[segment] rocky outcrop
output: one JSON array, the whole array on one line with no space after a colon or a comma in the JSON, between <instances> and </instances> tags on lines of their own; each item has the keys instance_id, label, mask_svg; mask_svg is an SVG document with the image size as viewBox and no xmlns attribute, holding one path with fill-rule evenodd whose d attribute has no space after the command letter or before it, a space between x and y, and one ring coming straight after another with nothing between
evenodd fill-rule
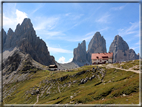
<instances>
[{"instance_id":1,"label":"rocky outcrop","mask_svg":"<svg viewBox=\"0 0 142 107\"><path fill-rule=\"evenodd\" d=\"M23 54L23 53L19 51L15 51L12 55L7 58L2 64L3 72L3 78L4 84L11 83L18 81L22 81L29 78L28 75L31 73L35 73L39 70L46 70L49 68L46 66L42 65L34 60L32 58L29 54Z\"/></svg>"},{"instance_id":2,"label":"rocky outcrop","mask_svg":"<svg viewBox=\"0 0 142 107\"><path fill-rule=\"evenodd\" d=\"M86 62L87 61L86 56L86 44L85 39L81 44L79 43L77 48L75 48L73 54L74 52L74 56L73 61L82 62Z\"/></svg>"},{"instance_id":3,"label":"rocky outcrop","mask_svg":"<svg viewBox=\"0 0 142 107\"><path fill-rule=\"evenodd\" d=\"M3 44L5 44L7 36L5 31L3 30L5 29L2 29L3 39Z\"/></svg>"},{"instance_id":4,"label":"rocky outcrop","mask_svg":"<svg viewBox=\"0 0 142 107\"><path fill-rule=\"evenodd\" d=\"M96 32L90 42L88 46L87 57L88 62L92 63L91 62L91 54L94 53L106 53L107 49L106 51L106 42L104 38L102 37L104 36L101 36L100 32Z\"/></svg>"},{"instance_id":5,"label":"rocky outcrop","mask_svg":"<svg viewBox=\"0 0 142 107\"><path fill-rule=\"evenodd\" d=\"M139 55L137 55L133 49L129 49L129 60L132 60L139 59Z\"/></svg>"},{"instance_id":6,"label":"rocky outcrop","mask_svg":"<svg viewBox=\"0 0 142 107\"><path fill-rule=\"evenodd\" d=\"M32 59L32 57L28 54L23 54L23 53L19 51L16 51L12 54L14 55L9 56L3 63L2 65L3 67L2 66L3 70L3 75L7 74L8 76L11 72L16 71L18 72L19 71L25 71L36 68L36 69L40 70L38 69L45 69L39 66L41 66L41 65Z\"/></svg>"},{"instance_id":7,"label":"rocky outcrop","mask_svg":"<svg viewBox=\"0 0 142 107\"><path fill-rule=\"evenodd\" d=\"M129 48L128 44L124 41L122 37L118 35L116 35L113 41L110 46L109 51L110 52L114 52L118 50L122 50L124 52L129 49Z\"/></svg>"},{"instance_id":8,"label":"rocky outcrop","mask_svg":"<svg viewBox=\"0 0 142 107\"><path fill-rule=\"evenodd\" d=\"M124 41L122 37L118 35L116 35L113 41L110 46L109 51L109 52L113 52L113 62L126 61L137 59L139 58L138 54L137 56L133 49L129 49L129 48L128 44Z\"/></svg>"},{"instance_id":9,"label":"rocky outcrop","mask_svg":"<svg viewBox=\"0 0 142 107\"><path fill-rule=\"evenodd\" d=\"M38 37L37 36L30 19L26 18L25 18L21 25L19 23L16 27L15 32L10 28L8 31L7 36L4 30L3 33L3 51L6 50L11 49L15 47L16 47L22 52L28 54L30 54L33 59L42 64L46 65L55 64L55 60L53 56L50 56L48 49L44 41Z\"/></svg>"},{"instance_id":10,"label":"rocky outcrop","mask_svg":"<svg viewBox=\"0 0 142 107\"><path fill-rule=\"evenodd\" d=\"M8 57L7 60L4 61L2 65L3 73L3 75L7 74L8 76L12 71L16 71L19 66L20 63L22 58L22 54L21 56L20 53L19 54L16 50L13 55Z\"/></svg>"},{"instance_id":11,"label":"rocky outcrop","mask_svg":"<svg viewBox=\"0 0 142 107\"><path fill-rule=\"evenodd\" d=\"M104 38L102 37L104 36L101 36L100 32L96 32L90 42L88 46L88 52L91 53L97 53L100 52L98 53L106 52L106 42Z\"/></svg>"},{"instance_id":12,"label":"rocky outcrop","mask_svg":"<svg viewBox=\"0 0 142 107\"><path fill-rule=\"evenodd\" d=\"M3 43L4 44L6 40L6 36L7 36L5 31L4 30L3 28L0 32L0 35L4 35L2 36L0 36L0 43ZM1 48L3 47L0 47L0 52L1 54L2 50Z\"/></svg>"}]
</instances>

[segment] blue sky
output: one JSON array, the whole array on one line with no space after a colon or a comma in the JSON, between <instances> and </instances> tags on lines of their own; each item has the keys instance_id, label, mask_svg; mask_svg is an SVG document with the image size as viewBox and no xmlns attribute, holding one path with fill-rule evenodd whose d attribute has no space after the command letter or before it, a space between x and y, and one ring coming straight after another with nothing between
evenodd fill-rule
<instances>
[{"instance_id":1,"label":"blue sky","mask_svg":"<svg viewBox=\"0 0 142 107\"><path fill-rule=\"evenodd\" d=\"M5 31L7 32L9 28L11 28L15 31L16 26L18 23L22 23L23 19L27 17L30 18L37 35L38 36L45 41L45 42L48 47L49 52L50 50L50 54L54 56L56 61L61 63L65 63L71 61L73 57L73 49L77 47L79 42L80 43L84 40L86 40L86 49L88 49L88 45L95 32L99 31L104 38L105 38L106 42L107 51L109 51L110 44L111 44L115 36L119 34L128 43L129 47L130 48L134 49L136 53L139 53L139 3L4 3L3 6L3 26Z\"/></svg>"}]
</instances>

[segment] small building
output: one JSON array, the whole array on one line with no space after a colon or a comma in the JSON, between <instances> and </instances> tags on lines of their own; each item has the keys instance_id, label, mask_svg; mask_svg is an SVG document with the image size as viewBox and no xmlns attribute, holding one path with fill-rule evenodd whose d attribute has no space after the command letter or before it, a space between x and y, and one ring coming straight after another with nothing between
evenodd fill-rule
<instances>
[{"instance_id":1,"label":"small building","mask_svg":"<svg viewBox=\"0 0 142 107\"><path fill-rule=\"evenodd\" d=\"M49 70L53 71L57 70L58 66L56 65L49 65Z\"/></svg>"},{"instance_id":2,"label":"small building","mask_svg":"<svg viewBox=\"0 0 142 107\"><path fill-rule=\"evenodd\" d=\"M113 53L109 53L111 52L107 53L93 53L91 56L92 64L102 64L109 63L113 63Z\"/></svg>"}]
</instances>

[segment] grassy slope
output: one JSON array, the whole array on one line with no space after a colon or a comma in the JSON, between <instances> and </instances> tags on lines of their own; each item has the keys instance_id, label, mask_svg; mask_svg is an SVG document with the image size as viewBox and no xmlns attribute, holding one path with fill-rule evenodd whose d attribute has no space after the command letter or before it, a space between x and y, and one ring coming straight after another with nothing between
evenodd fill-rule
<instances>
[{"instance_id":1,"label":"grassy slope","mask_svg":"<svg viewBox=\"0 0 142 107\"><path fill-rule=\"evenodd\" d=\"M90 71L78 76L72 76L78 72L85 70L89 70L95 66L85 66L78 69L74 70L70 72L56 71L37 71L37 73L31 73L32 77L30 80L26 80L22 82L18 82L6 85L4 89L8 88L9 91L15 84L17 87L12 94L4 99L4 103L7 104L33 104L35 103L37 99L37 95L31 95L29 91L32 89L37 89L37 87L40 87L40 95L38 104L64 104L69 103L76 104L74 103L93 104L133 104L138 104L139 102L139 74L134 73L132 72L128 72L112 68L110 69L102 68L106 70L106 74L102 83L100 80L97 76L92 81L88 80L85 84L81 84L79 85L81 79L92 76L93 74L95 75L97 74L91 71ZM60 77L64 77L62 76L68 76L64 81L60 81ZM47 80L55 80L51 82L50 83L46 82L43 82ZM52 88L48 90L51 92L47 94L47 89L50 87ZM46 90L45 91L41 97L42 90ZM98 74L101 78L101 76L98 69ZM70 95L74 97L71 99ZM74 84L73 81L76 80ZM71 81L71 85L69 85L70 83ZM125 94L126 96L123 95Z\"/></svg>"}]
</instances>

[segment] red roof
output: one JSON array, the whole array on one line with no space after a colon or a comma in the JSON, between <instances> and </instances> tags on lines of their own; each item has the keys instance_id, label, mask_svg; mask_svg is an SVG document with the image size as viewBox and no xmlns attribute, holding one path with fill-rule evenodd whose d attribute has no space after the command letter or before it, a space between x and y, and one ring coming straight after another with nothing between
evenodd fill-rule
<instances>
[{"instance_id":1,"label":"red roof","mask_svg":"<svg viewBox=\"0 0 142 107\"><path fill-rule=\"evenodd\" d=\"M113 57L113 53L94 53L91 55L91 59L105 59L108 58L106 59L111 58Z\"/></svg>"}]
</instances>

